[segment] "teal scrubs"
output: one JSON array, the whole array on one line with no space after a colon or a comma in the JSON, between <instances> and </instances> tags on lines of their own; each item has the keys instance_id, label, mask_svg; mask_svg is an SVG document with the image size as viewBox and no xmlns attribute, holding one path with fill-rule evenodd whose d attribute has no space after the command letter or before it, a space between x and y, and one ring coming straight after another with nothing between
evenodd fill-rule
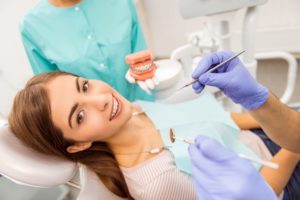
<instances>
[{"instance_id":1,"label":"teal scrubs","mask_svg":"<svg viewBox=\"0 0 300 200\"><path fill-rule=\"evenodd\" d=\"M104 81L108 83L130 101L138 99L152 101L155 97L147 94L135 84L131 84L125 79L125 75L129 67L125 62L125 56L131 53L142 50L147 48L145 41L132 0L83 0L79 3L73 6L66 8L58 8L48 2L48 0L40 0L36 7L31 10L23 19L20 25L21 34L24 46L34 73L35 74L52 71L62 71L69 72L90 79L96 79Z\"/></svg>"}]
</instances>

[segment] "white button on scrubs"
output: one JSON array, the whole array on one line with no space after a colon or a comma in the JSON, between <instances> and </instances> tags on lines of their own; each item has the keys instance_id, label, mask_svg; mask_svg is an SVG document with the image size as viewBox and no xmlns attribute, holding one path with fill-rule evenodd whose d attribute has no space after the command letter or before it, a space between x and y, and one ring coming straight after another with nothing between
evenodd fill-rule
<instances>
[{"instance_id":1,"label":"white button on scrubs","mask_svg":"<svg viewBox=\"0 0 300 200\"><path fill-rule=\"evenodd\" d=\"M99 65L100 68L104 68L105 66L105 64L101 63Z\"/></svg>"}]
</instances>

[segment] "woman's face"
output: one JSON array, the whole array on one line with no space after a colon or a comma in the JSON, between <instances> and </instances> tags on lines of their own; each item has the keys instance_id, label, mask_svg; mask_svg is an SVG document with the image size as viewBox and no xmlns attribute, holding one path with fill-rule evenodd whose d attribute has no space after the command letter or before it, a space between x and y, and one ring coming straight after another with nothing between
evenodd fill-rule
<instances>
[{"instance_id":1,"label":"woman's face","mask_svg":"<svg viewBox=\"0 0 300 200\"><path fill-rule=\"evenodd\" d=\"M131 104L122 96L107 84L101 81L95 80L87 80L82 78L69 75L62 75L64 76L59 76L49 83L47 84L48 94L49 94L52 119L56 127L61 129L65 138L81 142L105 141L119 132L131 117L132 111Z\"/></svg>"}]
</instances>

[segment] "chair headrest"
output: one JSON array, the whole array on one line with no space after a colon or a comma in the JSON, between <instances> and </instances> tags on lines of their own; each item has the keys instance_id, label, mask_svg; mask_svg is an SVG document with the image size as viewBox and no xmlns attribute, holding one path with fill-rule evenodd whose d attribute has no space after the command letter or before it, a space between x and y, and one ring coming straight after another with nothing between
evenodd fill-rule
<instances>
[{"instance_id":1,"label":"chair headrest","mask_svg":"<svg viewBox=\"0 0 300 200\"><path fill-rule=\"evenodd\" d=\"M24 145L20 140L16 138L7 125L0 125L0 174L16 182L28 185L43 187L49 187L65 183L71 179L75 174L77 170L77 164L73 162L62 159L54 156L50 156L42 154Z\"/></svg>"},{"instance_id":2,"label":"chair headrest","mask_svg":"<svg viewBox=\"0 0 300 200\"><path fill-rule=\"evenodd\" d=\"M124 200L124 198L119 197L106 188L106 187L94 172L89 169L85 166L81 164L80 171L80 182L81 188L79 193L77 197L77 200L87 200L85 199L92 200L106 199L113 200Z\"/></svg>"}]
</instances>

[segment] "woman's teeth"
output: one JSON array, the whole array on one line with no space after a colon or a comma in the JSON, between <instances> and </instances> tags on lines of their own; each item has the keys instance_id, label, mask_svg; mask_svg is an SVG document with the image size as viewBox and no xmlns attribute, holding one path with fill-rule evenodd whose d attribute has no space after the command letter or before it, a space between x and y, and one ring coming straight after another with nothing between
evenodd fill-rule
<instances>
[{"instance_id":1,"label":"woman's teeth","mask_svg":"<svg viewBox=\"0 0 300 200\"><path fill-rule=\"evenodd\" d=\"M117 100L113 97L113 107L110 119L113 119L115 116L117 112L119 104Z\"/></svg>"}]
</instances>

